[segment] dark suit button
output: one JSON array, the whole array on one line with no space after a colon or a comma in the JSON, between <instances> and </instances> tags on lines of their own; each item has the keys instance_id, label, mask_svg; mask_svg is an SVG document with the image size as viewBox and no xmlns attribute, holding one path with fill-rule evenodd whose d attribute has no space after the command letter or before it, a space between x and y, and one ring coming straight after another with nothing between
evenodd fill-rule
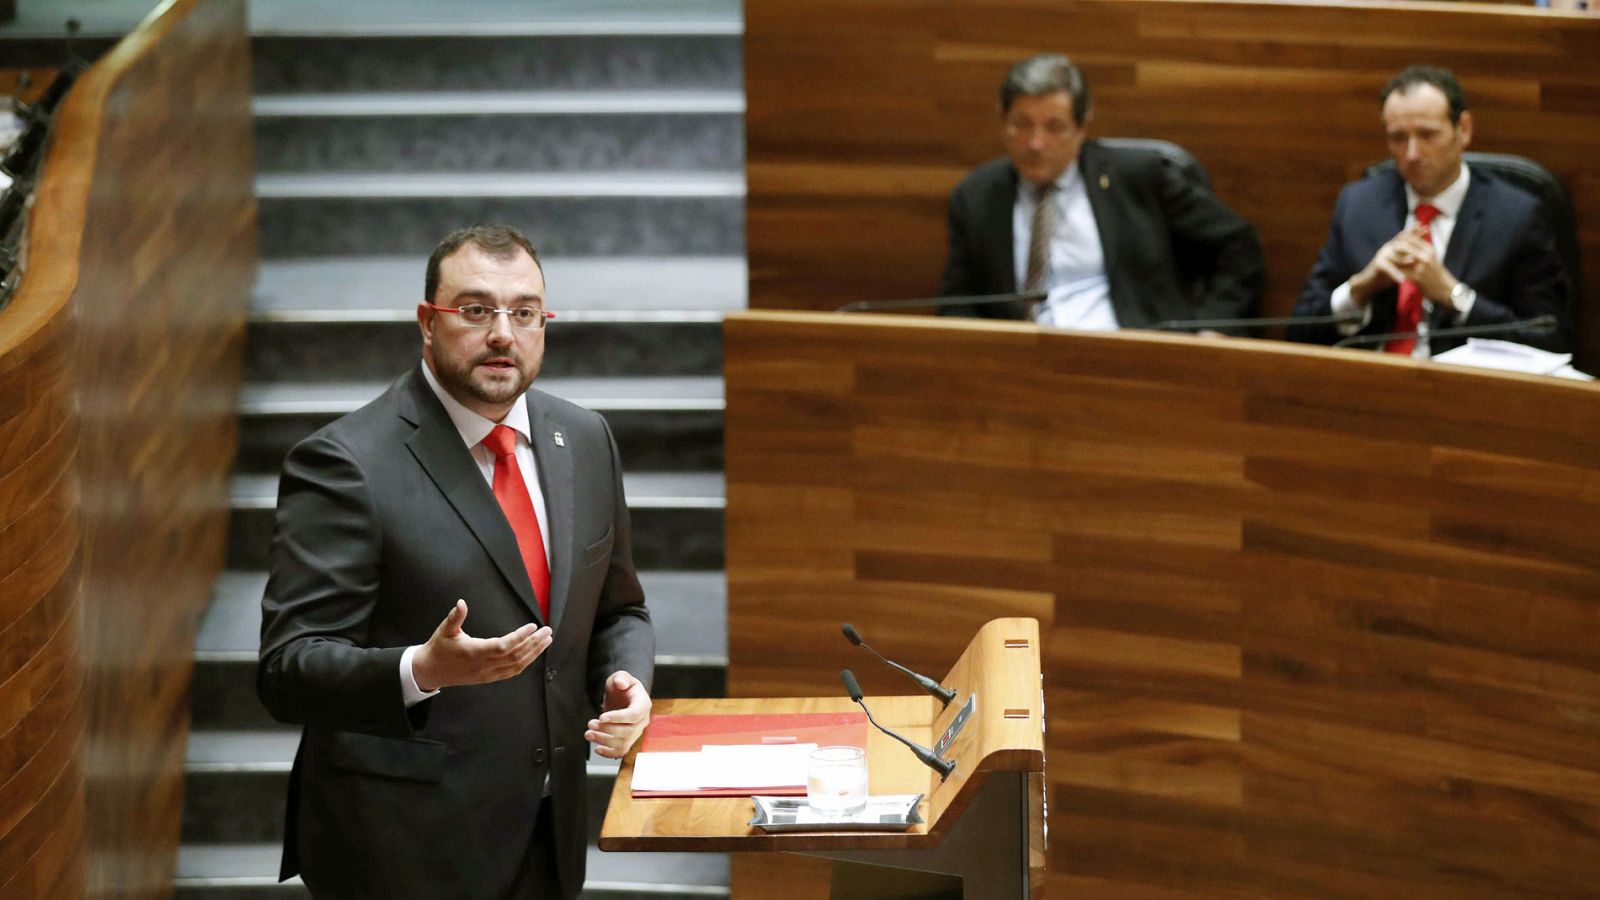
<instances>
[{"instance_id":1,"label":"dark suit button","mask_svg":"<svg viewBox=\"0 0 1600 900\"><path fill-rule=\"evenodd\" d=\"M533 761L537 764L544 764L547 755L543 749L536 749L533 754Z\"/></svg>"},{"instance_id":2,"label":"dark suit button","mask_svg":"<svg viewBox=\"0 0 1600 900\"><path fill-rule=\"evenodd\" d=\"M553 683L556 678L556 670L552 668L553 669L547 669L545 675L547 683Z\"/></svg>"}]
</instances>

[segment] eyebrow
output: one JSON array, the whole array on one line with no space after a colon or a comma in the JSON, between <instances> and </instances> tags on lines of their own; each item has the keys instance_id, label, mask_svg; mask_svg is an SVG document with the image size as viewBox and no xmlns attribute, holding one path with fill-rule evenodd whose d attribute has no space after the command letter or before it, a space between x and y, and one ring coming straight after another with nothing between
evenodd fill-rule
<instances>
[{"instance_id":1,"label":"eyebrow","mask_svg":"<svg viewBox=\"0 0 1600 900\"><path fill-rule=\"evenodd\" d=\"M472 300L488 301L493 299L490 292L482 290L469 288L458 292L452 296L457 303L464 298ZM522 294L513 299L514 303L543 305L543 297L538 294Z\"/></svg>"}]
</instances>

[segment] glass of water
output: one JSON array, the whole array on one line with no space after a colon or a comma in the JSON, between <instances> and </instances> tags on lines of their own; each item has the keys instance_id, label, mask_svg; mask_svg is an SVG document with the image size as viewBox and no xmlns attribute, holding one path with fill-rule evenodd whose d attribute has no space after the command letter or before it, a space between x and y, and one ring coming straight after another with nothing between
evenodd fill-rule
<instances>
[{"instance_id":1,"label":"glass of water","mask_svg":"<svg viewBox=\"0 0 1600 900\"><path fill-rule=\"evenodd\" d=\"M865 807L868 797L868 774L864 749L852 746L825 746L811 752L807 772L807 803L814 810L825 815L848 816L860 811Z\"/></svg>"}]
</instances>

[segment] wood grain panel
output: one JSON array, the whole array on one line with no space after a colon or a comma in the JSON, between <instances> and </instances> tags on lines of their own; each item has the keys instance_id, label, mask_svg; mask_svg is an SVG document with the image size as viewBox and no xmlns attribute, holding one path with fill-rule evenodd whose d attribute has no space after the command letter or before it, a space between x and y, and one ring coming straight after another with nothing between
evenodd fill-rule
<instances>
[{"instance_id":1,"label":"wood grain panel","mask_svg":"<svg viewBox=\"0 0 1600 900\"><path fill-rule=\"evenodd\" d=\"M244 319L255 259L249 112L249 63L244 4L238 0L178 0L161 8L80 80L61 107L30 223L30 265L20 291L0 318L0 692L0 896L169 896L178 833L193 631L222 561Z\"/></svg>"},{"instance_id":2,"label":"wood grain panel","mask_svg":"<svg viewBox=\"0 0 1600 900\"><path fill-rule=\"evenodd\" d=\"M1091 135L1163 138L1184 145L1206 166L1222 199L1259 229L1267 258L1266 314L1287 315L1322 244L1338 188L1386 153L1377 118L1377 93L1392 74L1415 61L1451 66L1464 83L1477 125L1474 149L1527 155L1557 172L1573 195L1583 256L1586 308L1600 300L1600 104L1600 75L1590 63L1600 52L1600 18L1579 13L1479 4L1360 2L1321 4L1169 0L816 0L753 0L745 5L750 305L763 308L830 309L852 301L930 296L944 264L947 191L974 165L1001 153L996 93L1008 65L1035 52L1064 51L1084 68L1095 104ZM1600 312L1580 321L1582 346L1600 359Z\"/></svg>"},{"instance_id":3,"label":"wood grain panel","mask_svg":"<svg viewBox=\"0 0 1600 900\"><path fill-rule=\"evenodd\" d=\"M1600 882L1600 540L1600 387L1260 342L1046 332L1018 325L750 312L726 320L730 696L833 695L837 668L853 666L870 693L901 691L901 680L844 642L837 623L851 620L877 648L922 671L945 671L979 622L996 615L1033 615L1043 627L1050 806L1049 890L1100 897L1253 896L1585 896ZM735 858L735 896L759 896L755 858ZM806 864L784 864L786 897L812 896Z\"/></svg>"}]
</instances>

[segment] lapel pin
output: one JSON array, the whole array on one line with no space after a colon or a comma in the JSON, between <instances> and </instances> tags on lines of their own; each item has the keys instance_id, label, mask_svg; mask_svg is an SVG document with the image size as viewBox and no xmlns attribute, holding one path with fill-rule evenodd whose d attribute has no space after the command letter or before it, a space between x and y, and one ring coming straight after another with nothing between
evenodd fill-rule
<instances>
[{"instance_id":1,"label":"lapel pin","mask_svg":"<svg viewBox=\"0 0 1600 900\"><path fill-rule=\"evenodd\" d=\"M1110 186L1110 180L1108 175L1103 174L1099 176L1098 182L1099 186L1102 190L1107 190Z\"/></svg>"},{"instance_id":2,"label":"lapel pin","mask_svg":"<svg viewBox=\"0 0 1600 900\"><path fill-rule=\"evenodd\" d=\"M559 431L553 432L553 440L557 447L565 447L564 435Z\"/></svg>"}]
</instances>

